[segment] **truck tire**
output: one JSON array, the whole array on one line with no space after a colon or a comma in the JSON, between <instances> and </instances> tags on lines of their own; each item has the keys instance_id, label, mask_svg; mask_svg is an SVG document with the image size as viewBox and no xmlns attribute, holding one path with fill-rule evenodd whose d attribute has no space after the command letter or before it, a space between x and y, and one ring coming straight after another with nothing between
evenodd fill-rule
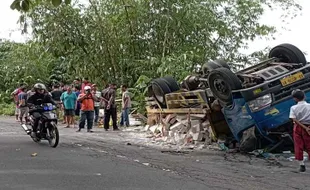
<instances>
[{"instance_id":1,"label":"truck tire","mask_svg":"<svg viewBox=\"0 0 310 190\"><path fill-rule=\"evenodd\" d=\"M152 85L149 85L147 88L147 93L148 97L153 97L154 95L153 88L152 90Z\"/></svg>"},{"instance_id":2,"label":"truck tire","mask_svg":"<svg viewBox=\"0 0 310 190\"><path fill-rule=\"evenodd\" d=\"M154 97L160 105L162 108L166 107L165 96L165 94L171 93L171 91L165 80L161 78L157 78L159 79L154 79L151 83L152 89L154 96Z\"/></svg>"},{"instance_id":3,"label":"truck tire","mask_svg":"<svg viewBox=\"0 0 310 190\"><path fill-rule=\"evenodd\" d=\"M206 63L202 66L202 71L204 75L206 75L212 71L213 70L221 67L221 66L212 61L210 61Z\"/></svg>"},{"instance_id":4,"label":"truck tire","mask_svg":"<svg viewBox=\"0 0 310 190\"><path fill-rule=\"evenodd\" d=\"M281 44L277 46L270 50L269 55L268 57L271 58L275 57L286 63L302 63L303 65L307 64L307 62L305 56L302 51L295 46L291 44L287 44Z\"/></svg>"},{"instance_id":5,"label":"truck tire","mask_svg":"<svg viewBox=\"0 0 310 190\"><path fill-rule=\"evenodd\" d=\"M230 69L229 64L228 66L227 62L222 59L218 59L214 61L214 62L220 66L225 68Z\"/></svg>"},{"instance_id":6,"label":"truck tire","mask_svg":"<svg viewBox=\"0 0 310 190\"><path fill-rule=\"evenodd\" d=\"M168 76L164 77L161 79L165 80L166 83L169 87L171 92L179 91L180 89L178 82L172 77L171 76Z\"/></svg>"},{"instance_id":7,"label":"truck tire","mask_svg":"<svg viewBox=\"0 0 310 190\"><path fill-rule=\"evenodd\" d=\"M215 98L216 98L225 105L231 105L232 101L232 90L242 89L242 84L238 77L230 70L226 68L222 67L211 71L208 77L208 84Z\"/></svg>"}]
</instances>

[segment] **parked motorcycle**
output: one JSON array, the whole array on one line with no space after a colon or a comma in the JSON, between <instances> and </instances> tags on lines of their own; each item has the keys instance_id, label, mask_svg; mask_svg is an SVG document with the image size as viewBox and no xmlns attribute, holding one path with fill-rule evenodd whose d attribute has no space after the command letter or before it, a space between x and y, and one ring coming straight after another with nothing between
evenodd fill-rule
<instances>
[{"instance_id":1,"label":"parked motorcycle","mask_svg":"<svg viewBox=\"0 0 310 190\"><path fill-rule=\"evenodd\" d=\"M42 140L46 140L48 141L50 146L54 148L56 148L59 142L59 132L57 126L57 121L58 121L56 113L53 111L57 108L51 104L47 103L49 104L43 104L39 106L32 106L29 112L30 114L30 124L31 128L29 128L24 124L22 124L22 128L25 130L28 135L30 135L34 142L38 143ZM34 136L31 135L35 120L35 119L39 119L37 130L38 131L34 131L36 135Z\"/></svg>"}]
</instances>

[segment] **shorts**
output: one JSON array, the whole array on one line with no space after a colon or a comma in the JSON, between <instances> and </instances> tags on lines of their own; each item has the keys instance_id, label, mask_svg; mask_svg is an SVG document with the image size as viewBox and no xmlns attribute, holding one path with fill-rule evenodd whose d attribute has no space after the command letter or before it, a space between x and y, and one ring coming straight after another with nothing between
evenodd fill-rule
<instances>
[{"instance_id":1,"label":"shorts","mask_svg":"<svg viewBox=\"0 0 310 190\"><path fill-rule=\"evenodd\" d=\"M29 109L28 107L20 107L19 110L19 116L20 118L27 117L28 117Z\"/></svg>"},{"instance_id":2,"label":"shorts","mask_svg":"<svg viewBox=\"0 0 310 190\"><path fill-rule=\"evenodd\" d=\"M75 112L74 109L65 109L64 112L65 116L74 116Z\"/></svg>"}]
</instances>

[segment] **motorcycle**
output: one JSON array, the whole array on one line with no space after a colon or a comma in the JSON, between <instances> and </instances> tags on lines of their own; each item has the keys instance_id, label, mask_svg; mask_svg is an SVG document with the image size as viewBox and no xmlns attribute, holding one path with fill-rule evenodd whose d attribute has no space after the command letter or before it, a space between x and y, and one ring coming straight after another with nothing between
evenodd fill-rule
<instances>
[{"instance_id":1,"label":"motorcycle","mask_svg":"<svg viewBox=\"0 0 310 190\"><path fill-rule=\"evenodd\" d=\"M31 136L32 140L37 143L41 142L41 140L48 140L50 146L54 148L56 148L59 142L59 132L57 127L57 123L58 121L57 116L54 110L56 110L56 106L53 105L49 103L47 104L43 104L38 106L34 106L30 109L29 114L30 112L30 119L29 117L31 129L30 127L29 129L25 124L22 124L22 128L24 129L27 134ZM37 128L37 131L32 131L34 125L35 119L39 120ZM30 135L32 132L35 132L35 136Z\"/></svg>"}]
</instances>

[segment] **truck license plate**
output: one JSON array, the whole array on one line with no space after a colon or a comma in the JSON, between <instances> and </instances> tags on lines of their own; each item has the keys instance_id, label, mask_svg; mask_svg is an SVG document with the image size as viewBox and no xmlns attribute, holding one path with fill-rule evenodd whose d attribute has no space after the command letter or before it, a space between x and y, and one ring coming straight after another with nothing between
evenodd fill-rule
<instances>
[{"instance_id":1,"label":"truck license plate","mask_svg":"<svg viewBox=\"0 0 310 190\"><path fill-rule=\"evenodd\" d=\"M282 85L282 86L286 86L291 84L304 78L304 76L302 72L298 72L298 73L292 75L284 78L280 80L280 81Z\"/></svg>"}]
</instances>

